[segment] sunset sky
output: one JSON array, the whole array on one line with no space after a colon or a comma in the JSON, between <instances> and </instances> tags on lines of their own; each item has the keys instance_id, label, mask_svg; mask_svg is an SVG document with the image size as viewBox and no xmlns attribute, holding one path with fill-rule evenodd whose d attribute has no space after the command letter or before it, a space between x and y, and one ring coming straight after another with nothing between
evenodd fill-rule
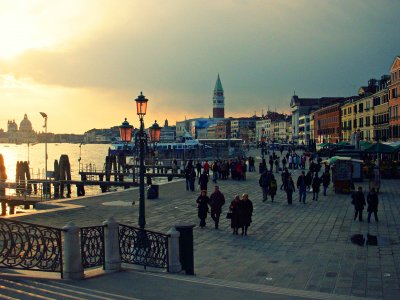
<instances>
[{"instance_id":1,"label":"sunset sky","mask_svg":"<svg viewBox=\"0 0 400 300\"><path fill-rule=\"evenodd\" d=\"M21 120L27 112L35 130L40 131L43 123L39 111L45 111L49 117L49 131L57 133L82 133L92 128L106 128L120 124L126 116L134 126L138 125L134 100L141 91L149 98L148 113L145 119L148 126L156 119L162 123L166 117L173 123L186 117L208 117L212 112L212 91L219 72L225 92L225 111L227 116L246 116L269 108L289 112L289 102L294 90L301 97L348 96L356 94L359 86L363 85L371 78L377 78L387 73L395 56L400 54L399 23L400 0L157 0L71 0L67 1L47 0L0 0L0 128L6 129L8 119Z\"/></svg>"}]
</instances>

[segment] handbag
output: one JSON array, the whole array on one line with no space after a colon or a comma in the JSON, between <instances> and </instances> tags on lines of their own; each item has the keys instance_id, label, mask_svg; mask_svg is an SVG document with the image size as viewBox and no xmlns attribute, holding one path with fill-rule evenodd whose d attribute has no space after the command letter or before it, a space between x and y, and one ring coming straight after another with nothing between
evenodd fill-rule
<instances>
[{"instance_id":1,"label":"handbag","mask_svg":"<svg viewBox=\"0 0 400 300\"><path fill-rule=\"evenodd\" d=\"M226 216L226 219L232 219L232 213L233 212L229 211Z\"/></svg>"}]
</instances>

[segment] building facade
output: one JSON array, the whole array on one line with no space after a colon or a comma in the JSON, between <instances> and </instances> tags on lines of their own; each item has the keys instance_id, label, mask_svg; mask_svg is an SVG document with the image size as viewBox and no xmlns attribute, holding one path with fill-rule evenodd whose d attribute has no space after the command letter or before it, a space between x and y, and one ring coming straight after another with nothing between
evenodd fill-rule
<instances>
[{"instance_id":1,"label":"building facade","mask_svg":"<svg viewBox=\"0 0 400 300\"><path fill-rule=\"evenodd\" d=\"M309 145L310 139L310 118L309 114L304 114L306 115L300 115L298 121L298 144L301 145Z\"/></svg>"},{"instance_id":2,"label":"building facade","mask_svg":"<svg viewBox=\"0 0 400 300\"><path fill-rule=\"evenodd\" d=\"M373 124L374 136L373 136L375 140L381 140L386 141L390 137L389 122L389 108L388 89L388 85L390 82L390 75L383 75L379 81L377 91L373 96Z\"/></svg>"},{"instance_id":3,"label":"building facade","mask_svg":"<svg viewBox=\"0 0 400 300\"><path fill-rule=\"evenodd\" d=\"M400 117L399 113L400 99L399 95L400 89L400 56L397 56L391 66L390 71L390 84L388 85L389 107L389 123L391 139L394 140L400 140Z\"/></svg>"},{"instance_id":4,"label":"building facade","mask_svg":"<svg viewBox=\"0 0 400 300\"><path fill-rule=\"evenodd\" d=\"M313 129L314 131L313 136L315 143L337 143L342 139L341 130L341 103L330 105L316 110L313 114Z\"/></svg>"},{"instance_id":5,"label":"building facade","mask_svg":"<svg viewBox=\"0 0 400 300\"><path fill-rule=\"evenodd\" d=\"M293 142L299 142L299 117L305 115L309 115L311 111L316 110L324 106L325 106L337 103L343 103L346 99L343 97L333 97L311 98L299 98L297 95L293 95L291 99L290 105L292 112L292 136Z\"/></svg>"}]
</instances>

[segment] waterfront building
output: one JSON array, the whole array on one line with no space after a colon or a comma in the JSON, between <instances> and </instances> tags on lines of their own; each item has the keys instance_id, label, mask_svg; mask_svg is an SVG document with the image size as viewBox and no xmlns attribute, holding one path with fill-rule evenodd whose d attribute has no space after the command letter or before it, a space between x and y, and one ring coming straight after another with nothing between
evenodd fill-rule
<instances>
[{"instance_id":1,"label":"waterfront building","mask_svg":"<svg viewBox=\"0 0 400 300\"><path fill-rule=\"evenodd\" d=\"M10 143L33 143L37 142L37 133L33 129L31 121L28 118L27 114L25 114L23 119L20 123L19 129L15 120L9 120L7 124L7 132L3 134L2 142L3 141Z\"/></svg>"},{"instance_id":2,"label":"waterfront building","mask_svg":"<svg viewBox=\"0 0 400 300\"><path fill-rule=\"evenodd\" d=\"M164 123L164 125L161 129L160 134L160 142L163 143L171 143L176 141L176 126L169 126L168 120L166 119Z\"/></svg>"},{"instance_id":3,"label":"waterfront building","mask_svg":"<svg viewBox=\"0 0 400 300\"><path fill-rule=\"evenodd\" d=\"M119 131L119 126L113 126L113 127L106 129L95 129L95 128L85 132L83 138L84 143L110 143L113 141L118 140L120 136Z\"/></svg>"},{"instance_id":4,"label":"waterfront building","mask_svg":"<svg viewBox=\"0 0 400 300\"><path fill-rule=\"evenodd\" d=\"M381 140L386 141L390 137L389 122L389 106L388 85L390 82L390 75L383 75L379 81L377 88L377 92L373 96L373 124L374 134L373 136L375 140Z\"/></svg>"},{"instance_id":5,"label":"waterfront building","mask_svg":"<svg viewBox=\"0 0 400 300\"><path fill-rule=\"evenodd\" d=\"M231 137L233 138L237 138L241 139L248 144L249 140L249 132L247 131L251 130L255 131L257 117L255 116L252 117L248 118L242 117L244 118L234 118L230 120L231 133Z\"/></svg>"},{"instance_id":6,"label":"waterfront building","mask_svg":"<svg viewBox=\"0 0 400 300\"><path fill-rule=\"evenodd\" d=\"M313 111L309 113L310 118L310 122L309 120L310 128L310 144L313 144L318 142L317 137L315 133L315 119L314 115L315 111Z\"/></svg>"},{"instance_id":7,"label":"waterfront building","mask_svg":"<svg viewBox=\"0 0 400 300\"><path fill-rule=\"evenodd\" d=\"M400 99L399 95L400 89L400 56L397 56L391 66L390 70L390 74L391 78L390 83L388 86L389 106L389 123L391 139L396 141L400 139L400 117L399 113Z\"/></svg>"},{"instance_id":8,"label":"waterfront building","mask_svg":"<svg viewBox=\"0 0 400 300\"><path fill-rule=\"evenodd\" d=\"M337 103L319 109L313 112L313 127L314 131L313 136L313 140L319 143L338 143L341 139L341 104Z\"/></svg>"},{"instance_id":9,"label":"waterfront building","mask_svg":"<svg viewBox=\"0 0 400 300\"><path fill-rule=\"evenodd\" d=\"M263 132L263 130L266 138L267 138L271 136L271 119L264 117L259 118L261 119L256 120L255 135L256 141L259 142L261 141Z\"/></svg>"},{"instance_id":10,"label":"waterfront building","mask_svg":"<svg viewBox=\"0 0 400 300\"><path fill-rule=\"evenodd\" d=\"M224 102L225 98L224 97L224 93L222 85L219 74L218 75L213 94L213 118L219 119L223 119L225 117L224 110Z\"/></svg>"},{"instance_id":11,"label":"waterfront building","mask_svg":"<svg viewBox=\"0 0 400 300\"><path fill-rule=\"evenodd\" d=\"M333 97L311 98L300 98L295 94L291 97L290 105L292 112L292 124L291 122L292 130L292 136L293 142L298 142L299 138L299 117L305 115L309 115L311 111L318 109L324 106L336 103L343 103L346 99L343 97Z\"/></svg>"},{"instance_id":12,"label":"waterfront building","mask_svg":"<svg viewBox=\"0 0 400 300\"><path fill-rule=\"evenodd\" d=\"M298 144L301 145L309 145L310 139L310 118L309 114L299 115L298 126Z\"/></svg>"},{"instance_id":13,"label":"waterfront building","mask_svg":"<svg viewBox=\"0 0 400 300\"><path fill-rule=\"evenodd\" d=\"M356 101L357 108L352 112L356 115L355 117L359 120L356 122L357 126L356 132L359 128L360 136L360 140L372 141L374 132L373 125L373 95L377 90L377 79L369 79L368 86L364 86L359 89L359 93L360 99Z\"/></svg>"},{"instance_id":14,"label":"waterfront building","mask_svg":"<svg viewBox=\"0 0 400 300\"><path fill-rule=\"evenodd\" d=\"M353 130L353 109L354 105L353 102L357 99L349 99L347 102L342 105L341 110L341 140L344 141L351 142L354 131Z\"/></svg>"}]
</instances>

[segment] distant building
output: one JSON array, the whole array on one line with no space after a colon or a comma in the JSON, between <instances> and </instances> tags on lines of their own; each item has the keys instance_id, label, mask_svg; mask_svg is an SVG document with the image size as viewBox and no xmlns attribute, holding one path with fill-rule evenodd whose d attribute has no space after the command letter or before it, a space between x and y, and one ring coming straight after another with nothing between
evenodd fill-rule
<instances>
[{"instance_id":1,"label":"distant building","mask_svg":"<svg viewBox=\"0 0 400 300\"><path fill-rule=\"evenodd\" d=\"M169 126L168 121L166 118L164 125L165 126L161 128L160 137L160 142L164 143L175 142L176 138L176 126Z\"/></svg>"},{"instance_id":2,"label":"distant building","mask_svg":"<svg viewBox=\"0 0 400 300\"><path fill-rule=\"evenodd\" d=\"M253 117L247 118L234 118L230 120L231 133L231 137L233 138L237 138L241 139L248 144L249 140L249 130L255 131L256 123L256 119L257 119L254 115ZM253 140L254 138L255 140L255 134L254 136Z\"/></svg>"},{"instance_id":3,"label":"distant building","mask_svg":"<svg viewBox=\"0 0 400 300\"><path fill-rule=\"evenodd\" d=\"M341 139L341 112L340 103L336 103L319 109L313 112L313 128L314 132L313 134L313 138L317 143L321 143L325 142L330 143L338 143Z\"/></svg>"},{"instance_id":4,"label":"distant building","mask_svg":"<svg viewBox=\"0 0 400 300\"><path fill-rule=\"evenodd\" d=\"M33 129L31 121L28 118L27 114L25 114L23 119L20 123L19 130L17 123L13 120L9 120L7 126L7 131L3 136L2 141L5 141L9 143L32 143L37 142L37 134Z\"/></svg>"},{"instance_id":5,"label":"distant building","mask_svg":"<svg viewBox=\"0 0 400 300\"><path fill-rule=\"evenodd\" d=\"M373 117L374 139L377 140L385 140L389 139L390 135L389 122L389 98L388 85L390 82L390 75L383 75L379 81L377 91L373 96Z\"/></svg>"},{"instance_id":6,"label":"distant building","mask_svg":"<svg viewBox=\"0 0 400 300\"><path fill-rule=\"evenodd\" d=\"M343 97L333 97L311 98L299 98L295 93L291 99L290 106L292 110L292 137L294 142L299 140L299 117L305 115L309 115L311 111L318 109L324 106L330 105L336 103L342 103L347 99Z\"/></svg>"},{"instance_id":7,"label":"distant building","mask_svg":"<svg viewBox=\"0 0 400 300\"><path fill-rule=\"evenodd\" d=\"M222 86L222 85L219 74L218 75L217 80L215 86L213 94L213 118L216 119L222 119L225 117L224 110L224 92Z\"/></svg>"},{"instance_id":8,"label":"distant building","mask_svg":"<svg viewBox=\"0 0 400 300\"><path fill-rule=\"evenodd\" d=\"M400 56L397 56L391 66L390 71L391 81L388 87L389 103L389 122L391 137L394 140L400 140L400 115L399 113L400 99L399 95L400 91Z\"/></svg>"}]
</instances>

